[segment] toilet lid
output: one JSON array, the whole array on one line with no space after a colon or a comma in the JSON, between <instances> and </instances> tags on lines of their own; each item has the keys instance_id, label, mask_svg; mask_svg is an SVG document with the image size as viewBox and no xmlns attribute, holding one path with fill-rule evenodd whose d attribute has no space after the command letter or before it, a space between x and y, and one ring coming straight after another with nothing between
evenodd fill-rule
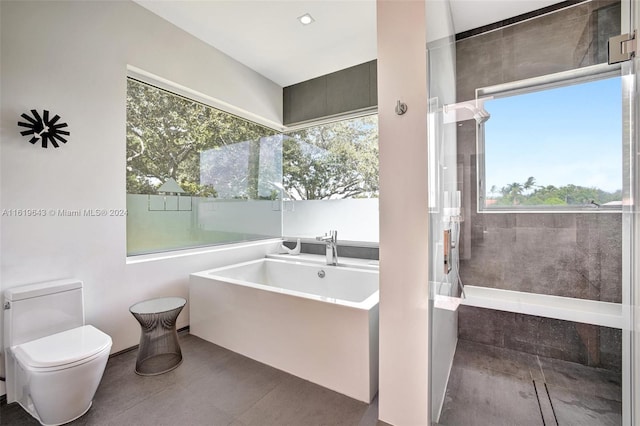
<instances>
[{"instance_id":1,"label":"toilet lid","mask_svg":"<svg viewBox=\"0 0 640 426\"><path fill-rule=\"evenodd\" d=\"M18 345L12 348L16 358L26 366L34 368L61 367L67 364L71 364L93 356L111 346L112 342L110 336L90 325L86 325Z\"/></svg>"}]
</instances>

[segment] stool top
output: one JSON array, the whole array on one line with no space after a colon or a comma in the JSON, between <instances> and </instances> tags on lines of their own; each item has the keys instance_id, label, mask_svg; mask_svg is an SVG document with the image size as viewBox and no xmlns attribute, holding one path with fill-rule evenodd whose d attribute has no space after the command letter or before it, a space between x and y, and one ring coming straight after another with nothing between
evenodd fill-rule
<instances>
[{"instance_id":1,"label":"stool top","mask_svg":"<svg viewBox=\"0 0 640 426\"><path fill-rule=\"evenodd\" d=\"M186 304L186 299L179 297L163 297L161 298L149 299L132 305L129 309L133 314L154 314L166 312L181 308Z\"/></svg>"}]
</instances>

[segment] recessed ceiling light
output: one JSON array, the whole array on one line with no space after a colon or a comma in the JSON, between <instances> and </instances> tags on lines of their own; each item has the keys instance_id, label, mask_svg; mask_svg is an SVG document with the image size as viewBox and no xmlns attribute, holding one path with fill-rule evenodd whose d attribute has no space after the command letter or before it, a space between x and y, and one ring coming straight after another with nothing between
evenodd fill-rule
<instances>
[{"instance_id":1,"label":"recessed ceiling light","mask_svg":"<svg viewBox=\"0 0 640 426\"><path fill-rule=\"evenodd\" d=\"M305 14L297 18L303 25L308 25L314 22L315 21L312 16L308 13L305 13Z\"/></svg>"}]
</instances>

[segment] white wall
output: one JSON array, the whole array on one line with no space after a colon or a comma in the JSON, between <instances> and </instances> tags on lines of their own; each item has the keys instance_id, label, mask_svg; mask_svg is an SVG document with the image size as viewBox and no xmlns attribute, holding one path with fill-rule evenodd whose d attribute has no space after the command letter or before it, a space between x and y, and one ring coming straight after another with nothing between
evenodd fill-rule
<instances>
[{"instance_id":1,"label":"white wall","mask_svg":"<svg viewBox=\"0 0 640 426\"><path fill-rule=\"evenodd\" d=\"M128 1L4 1L0 2L1 30L1 82L0 137L2 209L125 209L125 114L127 65L132 65L278 123L282 121L282 88L133 3ZM85 282L86 320L113 336L113 352L138 344L139 326L127 310L130 305L146 298L164 295L187 296L188 272L262 256L275 247L276 243L142 263L126 264L126 217L15 217L1 216L1 288L65 277L79 278ZM27 138L20 136L17 124L21 114L33 108L51 110L68 123L71 135L67 144L58 149L42 149L27 142ZM188 304L178 320L178 327L188 324Z\"/></svg>"},{"instance_id":2,"label":"white wall","mask_svg":"<svg viewBox=\"0 0 640 426\"><path fill-rule=\"evenodd\" d=\"M428 235L429 231L428 189L427 118L425 5L422 1L377 0L378 42L378 79L380 167L380 349L379 419L397 425L429 425L428 401L429 323L428 311L429 249ZM407 113L399 117L393 112L398 99L408 105Z\"/></svg>"}]
</instances>

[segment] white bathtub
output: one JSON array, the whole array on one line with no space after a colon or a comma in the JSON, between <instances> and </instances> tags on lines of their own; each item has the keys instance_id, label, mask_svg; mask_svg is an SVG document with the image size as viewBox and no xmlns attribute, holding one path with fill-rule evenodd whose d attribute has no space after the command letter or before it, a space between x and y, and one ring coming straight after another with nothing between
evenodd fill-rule
<instances>
[{"instance_id":1,"label":"white bathtub","mask_svg":"<svg viewBox=\"0 0 640 426\"><path fill-rule=\"evenodd\" d=\"M370 402L378 390L378 271L339 266L330 266L273 259L257 260L191 274L189 287L190 315L190 333L231 350L364 402ZM324 271L324 278L319 277L319 271Z\"/></svg>"}]
</instances>

